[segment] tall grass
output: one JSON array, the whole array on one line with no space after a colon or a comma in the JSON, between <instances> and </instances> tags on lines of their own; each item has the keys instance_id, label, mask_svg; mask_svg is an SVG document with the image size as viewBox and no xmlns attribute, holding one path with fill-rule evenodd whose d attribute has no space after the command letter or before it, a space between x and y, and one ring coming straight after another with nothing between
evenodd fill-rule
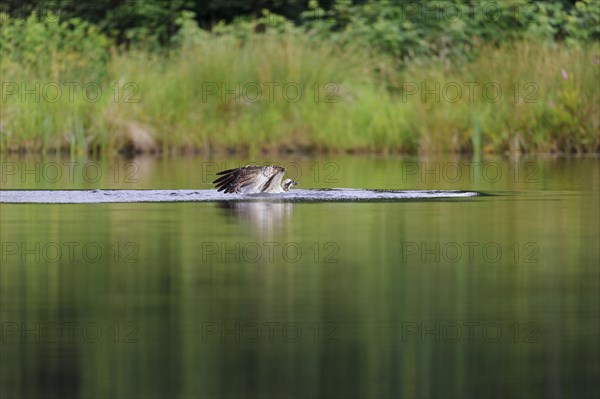
<instances>
[{"instance_id":1,"label":"tall grass","mask_svg":"<svg viewBox=\"0 0 600 399\"><path fill-rule=\"evenodd\" d=\"M317 42L296 33L254 35L243 41L230 36L208 36L168 53L153 53L142 50L111 50L105 61L93 56L87 62L84 53L71 49L48 52L44 63L33 68L22 57L8 56L1 59L2 93L0 140L2 151L139 152L256 151L466 152L471 151L504 152L600 152L599 47L577 48L539 43L516 42L497 47L482 47L478 58L468 63L454 64L446 60L430 61L413 60L402 70L393 69L387 56L374 54L363 48L340 48L332 42ZM502 96L495 101L481 91L486 83L502 89ZM434 88L439 85L439 102L432 93L422 98L422 87ZM93 101L92 81L101 88L101 95ZM56 97L53 84L62 87L62 93L55 102L47 101ZM35 91L38 82L39 100L32 94L24 95L23 88ZM67 83L80 88L70 99ZM469 95L466 84L476 84L473 97ZM88 96L80 91L83 85L90 86ZM453 88L463 88L459 98Z\"/></svg>"},{"instance_id":2,"label":"tall grass","mask_svg":"<svg viewBox=\"0 0 600 399\"><path fill-rule=\"evenodd\" d=\"M440 85L441 98L438 104L431 94L423 101L416 95L408 97L407 106L412 114L410 129L418 131L423 150L456 151L475 150L473 143L481 142L479 149L488 152L600 152L600 72L599 47L595 45L585 49L568 47L561 45L521 42L504 44L501 48L484 47L476 60L466 64L445 67L439 64L422 67L418 63L410 65L399 77L402 87L407 87L407 82L424 82L430 90L436 82ZM462 95L455 103L456 87L461 87Z\"/></svg>"}]
</instances>

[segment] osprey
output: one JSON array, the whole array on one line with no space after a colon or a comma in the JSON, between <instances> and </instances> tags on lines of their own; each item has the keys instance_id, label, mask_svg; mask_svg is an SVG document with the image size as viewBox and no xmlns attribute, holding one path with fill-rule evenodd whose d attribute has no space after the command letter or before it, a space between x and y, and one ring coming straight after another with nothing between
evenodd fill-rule
<instances>
[{"instance_id":1,"label":"osprey","mask_svg":"<svg viewBox=\"0 0 600 399\"><path fill-rule=\"evenodd\" d=\"M297 185L297 182L291 179L285 179L282 184L281 181L285 173L286 169L279 166L274 165L270 166L248 166L222 171L216 174L222 176L212 182L219 191L224 191L224 193L240 193L244 194L257 193L279 193L288 192L292 186Z\"/></svg>"}]
</instances>

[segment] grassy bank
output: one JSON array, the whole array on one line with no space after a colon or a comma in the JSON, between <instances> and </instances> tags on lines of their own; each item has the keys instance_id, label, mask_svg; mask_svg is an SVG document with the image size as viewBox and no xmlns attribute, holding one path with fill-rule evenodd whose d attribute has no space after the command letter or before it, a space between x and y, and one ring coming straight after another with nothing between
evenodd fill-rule
<instances>
[{"instance_id":1,"label":"grassy bank","mask_svg":"<svg viewBox=\"0 0 600 399\"><path fill-rule=\"evenodd\" d=\"M448 59L424 60L415 59L398 68L388 56L346 46L343 50L332 41L315 41L301 35L285 33L257 35L243 41L232 36L208 35L183 43L179 49L161 53L135 49L116 50L99 37L93 47L50 46L53 32L44 32L38 48L27 53L15 51L0 61L2 80L0 139L3 152L69 152L73 153L239 151L440 152L600 152L600 49L597 43L586 48L520 41L497 46L483 45L472 61L452 62ZM89 27L82 27L79 35L90 36Z\"/></svg>"}]
</instances>

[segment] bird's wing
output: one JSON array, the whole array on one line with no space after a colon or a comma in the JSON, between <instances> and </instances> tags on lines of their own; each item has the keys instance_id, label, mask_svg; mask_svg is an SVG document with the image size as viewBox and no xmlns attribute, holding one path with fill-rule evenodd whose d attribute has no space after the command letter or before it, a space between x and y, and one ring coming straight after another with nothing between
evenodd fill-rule
<instances>
[{"instance_id":1,"label":"bird's wing","mask_svg":"<svg viewBox=\"0 0 600 399\"><path fill-rule=\"evenodd\" d=\"M281 182L286 170L285 168L277 166L269 166L267 171L265 171L267 175L270 175L269 179L264 183L261 189L261 192L279 192L283 191L281 187Z\"/></svg>"},{"instance_id":2,"label":"bird's wing","mask_svg":"<svg viewBox=\"0 0 600 399\"><path fill-rule=\"evenodd\" d=\"M285 169L277 166L247 166L228 170L217 173L220 177L213 182L218 190L227 193L259 193L271 188L276 182L279 173L283 176Z\"/></svg>"}]
</instances>

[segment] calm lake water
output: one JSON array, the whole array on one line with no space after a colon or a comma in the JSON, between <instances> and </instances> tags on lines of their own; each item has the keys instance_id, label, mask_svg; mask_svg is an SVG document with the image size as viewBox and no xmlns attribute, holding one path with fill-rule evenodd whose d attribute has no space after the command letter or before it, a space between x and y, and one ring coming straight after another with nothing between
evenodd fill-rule
<instances>
[{"instance_id":1,"label":"calm lake water","mask_svg":"<svg viewBox=\"0 0 600 399\"><path fill-rule=\"evenodd\" d=\"M5 398L177 398L585 398L598 397L600 310L600 161L596 159L498 159L345 157L329 159L271 159L286 167L301 189L340 188L423 190L469 190L490 194L479 197L378 202L200 202L69 204L0 204L2 256L0 272L0 397ZM249 163L245 160L208 160L197 158L88 160L3 158L0 176L3 189L210 189L215 171Z\"/></svg>"}]
</instances>

